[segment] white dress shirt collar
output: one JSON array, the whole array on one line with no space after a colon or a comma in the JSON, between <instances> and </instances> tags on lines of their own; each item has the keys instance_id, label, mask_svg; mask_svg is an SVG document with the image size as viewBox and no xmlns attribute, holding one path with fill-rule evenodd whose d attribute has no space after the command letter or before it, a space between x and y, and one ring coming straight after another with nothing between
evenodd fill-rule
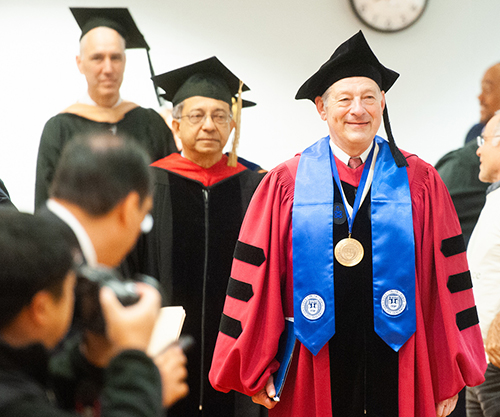
<instances>
[{"instance_id":1,"label":"white dress shirt collar","mask_svg":"<svg viewBox=\"0 0 500 417\"><path fill-rule=\"evenodd\" d=\"M334 143L330 137L330 141L329 141L332 152L335 156L336 157L346 165L348 165L348 161L352 157L347 154ZM362 163L364 163L368 157L369 154L373 146L373 140L368 147L359 157L360 158Z\"/></svg>"},{"instance_id":2,"label":"white dress shirt collar","mask_svg":"<svg viewBox=\"0 0 500 417\"><path fill-rule=\"evenodd\" d=\"M79 100L78 98L78 103L85 104L98 107L97 103L91 98L87 91ZM113 108L114 108L121 104L123 100L122 101L121 95L118 100L112 107Z\"/></svg>"},{"instance_id":3,"label":"white dress shirt collar","mask_svg":"<svg viewBox=\"0 0 500 417\"><path fill-rule=\"evenodd\" d=\"M47 208L55 214L62 220L72 229L76 236L86 261L89 266L97 266L97 254L90 238L84 228L72 213L62 205L53 199L49 199L47 202Z\"/></svg>"}]
</instances>

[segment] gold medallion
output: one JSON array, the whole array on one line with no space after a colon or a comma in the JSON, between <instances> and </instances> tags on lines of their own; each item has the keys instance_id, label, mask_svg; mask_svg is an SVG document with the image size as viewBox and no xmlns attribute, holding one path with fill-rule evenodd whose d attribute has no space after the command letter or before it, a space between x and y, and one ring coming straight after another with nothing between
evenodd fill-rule
<instances>
[{"instance_id":1,"label":"gold medallion","mask_svg":"<svg viewBox=\"0 0 500 417\"><path fill-rule=\"evenodd\" d=\"M336 244L334 253L337 260L340 264L347 267L351 267L356 265L363 259L364 253L364 249L362 245L358 240L349 237L343 239Z\"/></svg>"}]
</instances>

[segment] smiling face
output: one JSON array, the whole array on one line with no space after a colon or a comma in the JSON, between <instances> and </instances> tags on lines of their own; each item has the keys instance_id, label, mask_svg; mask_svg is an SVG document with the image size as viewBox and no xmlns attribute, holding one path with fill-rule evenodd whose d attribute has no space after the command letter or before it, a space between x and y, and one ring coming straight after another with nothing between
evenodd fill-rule
<instances>
[{"instance_id":1,"label":"smiling face","mask_svg":"<svg viewBox=\"0 0 500 417\"><path fill-rule=\"evenodd\" d=\"M184 102L181 119L173 120L172 125L174 132L182 142L183 153L186 158L199 165L207 168L215 164L221 159L224 148L229 138L231 131L234 126L234 122L231 118L227 122L221 123L214 122L214 117L217 121L218 116L226 116L230 114L230 109L229 104L223 101L201 96L188 97ZM190 121L189 115L194 116L199 116L200 122L195 124Z\"/></svg>"},{"instance_id":2,"label":"smiling face","mask_svg":"<svg viewBox=\"0 0 500 417\"><path fill-rule=\"evenodd\" d=\"M99 105L105 107L111 107L119 100L119 90L123 80L123 76L125 68L125 41L117 31L107 27L97 27L88 32L81 40L80 49L80 55L76 57L78 67L80 71L86 78L88 86L88 92L91 98Z\"/></svg>"},{"instance_id":3,"label":"smiling face","mask_svg":"<svg viewBox=\"0 0 500 417\"><path fill-rule=\"evenodd\" d=\"M372 142L381 124L383 111L385 104L385 96L378 86L372 79L365 77L348 77L335 82L327 91L323 97L316 97L316 103L317 109L322 119L327 122L332 141L340 148L350 156L359 156Z\"/></svg>"}]
</instances>

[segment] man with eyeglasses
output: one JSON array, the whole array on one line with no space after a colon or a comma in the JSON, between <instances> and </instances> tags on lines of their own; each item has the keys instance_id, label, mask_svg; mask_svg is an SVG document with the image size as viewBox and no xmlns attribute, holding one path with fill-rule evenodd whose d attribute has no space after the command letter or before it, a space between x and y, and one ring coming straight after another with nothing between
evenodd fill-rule
<instances>
[{"instance_id":1,"label":"man with eyeglasses","mask_svg":"<svg viewBox=\"0 0 500 417\"><path fill-rule=\"evenodd\" d=\"M244 410L246 416L259 416L268 412L240 393L225 394L214 390L209 384L208 376L230 273L234 249L245 212L255 189L264 175L250 170L237 161L235 150L238 134L238 121L242 101L241 94L249 88L216 58L214 57L153 77L154 82L165 91L164 97L173 103L173 130L182 142L182 153L170 155L153 163L152 170L155 175L155 186L153 210L154 224L152 231L140 239L137 249L129 259L132 269L158 278L167 297L167 304L184 306L186 313L183 332L194 336L197 345L187 353L190 395L169 410L169 416L203 416L236 417ZM229 158L223 152L231 133L236 127L235 138ZM239 104L236 114L232 114L232 103L235 96Z\"/></svg>"},{"instance_id":2,"label":"man with eyeglasses","mask_svg":"<svg viewBox=\"0 0 500 417\"><path fill-rule=\"evenodd\" d=\"M462 229L465 242L467 244L485 201L485 192L488 185L478 180L479 166L476 150L475 138L481 133L485 125L500 108L500 62L487 69L481 81L481 91L478 97L480 108L480 122L471 127L466 136L464 146L458 149L449 152L440 158L435 167L446 185L453 200Z\"/></svg>"},{"instance_id":3,"label":"man with eyeglasses","mask_svg":"<svg viewBox=\"0 0 500 417\"><path fill-rule=\"evenodd\" d=\"M477 138L477 154L480 159L479 181L489 184L486 193L486 201L472 234L467 250L467 257L471 273L481 330L487 356L489 361L485 376L485 382L479 386L467 388L466 396L467 412L468 417L500 416L500 113L490 119L486 126L482 135Z\"/></svg>"}]
</instances>

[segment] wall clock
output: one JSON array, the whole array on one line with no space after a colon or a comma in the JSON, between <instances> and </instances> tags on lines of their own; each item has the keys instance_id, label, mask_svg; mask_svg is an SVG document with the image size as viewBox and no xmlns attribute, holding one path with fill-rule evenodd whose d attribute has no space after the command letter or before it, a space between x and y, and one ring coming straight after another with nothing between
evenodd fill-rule
<instances>
[{"instance_id":1,"label":"wall clock","mask_svg":"<svg viewBox=\"0 0 500 417\"><path fill-rule=\"evenodd\" d=\"M367 26L375 30L383 32L396 32L407 28L416 22L421 16L427 6L428 0L350 0L350 3L357 17Z\"/></svg>"}]
</instances>

